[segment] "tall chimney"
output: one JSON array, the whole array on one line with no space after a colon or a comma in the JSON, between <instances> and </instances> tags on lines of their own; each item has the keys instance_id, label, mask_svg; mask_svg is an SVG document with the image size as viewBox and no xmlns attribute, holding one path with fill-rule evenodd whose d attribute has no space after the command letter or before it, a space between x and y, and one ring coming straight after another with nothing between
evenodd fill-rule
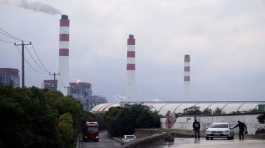
<instances>
[{"instance_id":1,"label":"tall chimney","mask_svg":"<svg viewBox=\"0 0 265 148\"><path fill-rule=\"evenodd\" d=\"M136 70L135 61L135 40L134 35L130 34L128 39L127 40L127 69L126 67L127 73L127 94L126 94L128 99L136 97L135 96L136 91L135 88L135 68Z\"/></svg>"},{"instance_id":2,"label":"tall chimney","mask_svg":"<svg viewBox=\"0 0 265 148\"><path fill-rule=\"evenodd\" d=\"M60 24L59 41L59 72L58 89L65 95L67 95L67 90L69 83L69 26L70 22L67 15L62 15L60 20Z\"/></svg>"},{"instance_id":3,"label":"tall chimney","mask_svg":"<svg viewBox=\"0 0 265 148\"><path fill-rule=\"evenodd\" d=\"M184 97L185 95L186 99L190 99L191 95L190 88L191 87L190 84L191 78L190 74L191 68L190 66L191 56L188 54L187 53L184 57Z\"/></svg>"},{"instance_id":4,"label":"tall chimney","mask_svg":"<svg viewBox=\"0 0 265 148\"><path fill-rule=\"evenodd\" d=\"M190 77L190 59L191 61L190 55L186 54L184 57L184 81L186 82L190 82L191 78Z\"/></svg>"}]
</instances>

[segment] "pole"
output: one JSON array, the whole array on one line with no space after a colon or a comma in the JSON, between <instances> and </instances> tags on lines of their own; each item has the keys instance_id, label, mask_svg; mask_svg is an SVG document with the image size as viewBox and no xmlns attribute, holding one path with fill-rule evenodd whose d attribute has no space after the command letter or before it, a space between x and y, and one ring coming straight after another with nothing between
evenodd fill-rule
<instances>
[{"instance_id":1,"label":"pole","mask_svg":"<svg viewBox=\"0 0 265 148\"><path fill-rule=\"evenodd\" d=\"M49 74L53 76L53 81L54 83L53 82L55 90L57 90L56 77L58 75L60 75L60 73L57 73L53 72L55 73L51 73Z\"/></svg>"},{"instance_id":2,"label":"pole","mask_svg":"<svg viewBox=\"0 0 265 148\"><path fill-rule=\"evenodd\" d=\"M24 42L22 39L22 45L21 43L22 47L22 60L21 58L22 62L22 88L26 87L25 86L25 74L24 67L25 69L24 62Z\"/></svg>"},{"instance_id":3,"label":"pole","mask_svg":"<svg viewBox=\"0 0 265 148\"><path fill-rule=\"evenodd\" d=\"M22 72L22 88L25 88L25 65L24 62L25 64L24 60L25 62L24 57L25 57L24 54L24 49L26 45L32 45L32 43L30 42L26 44L25 44L23 40L22 39L21 44L14 43L15 46L21 46L22 48L22 60L21 58L22 62L21 70Z\"/></svg>"}]
</instances>

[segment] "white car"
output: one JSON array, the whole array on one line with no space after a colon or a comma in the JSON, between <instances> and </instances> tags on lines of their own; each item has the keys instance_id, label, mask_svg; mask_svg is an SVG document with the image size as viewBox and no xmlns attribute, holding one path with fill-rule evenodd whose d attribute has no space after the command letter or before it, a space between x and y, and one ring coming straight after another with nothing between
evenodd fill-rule
<instances>
[{"instance_id":1,"label":"white car","mask_svg":"<svg viewBox=\"0 0 265 148\"><path fill-rule=\"evenodd\" d=\"M210 127L206 129L206 134L205 132L206 138L206 140L212 139L211 140L214 138L228 138L226 139L230 140L234 139L234 132L229 123L223 122L221 123L212 123Z\"/></svg>"},{"instance_id":2,"label":"white car","mask_svg":"<svg viewBox=\"0 0 265 148\"><path fill-rule=\"evenodd\" d=\"M136 136L134 135L124 135L122 139L123 144L124 143L127 143L135 140L136 138Z\"/></svg>"}]
</instances>

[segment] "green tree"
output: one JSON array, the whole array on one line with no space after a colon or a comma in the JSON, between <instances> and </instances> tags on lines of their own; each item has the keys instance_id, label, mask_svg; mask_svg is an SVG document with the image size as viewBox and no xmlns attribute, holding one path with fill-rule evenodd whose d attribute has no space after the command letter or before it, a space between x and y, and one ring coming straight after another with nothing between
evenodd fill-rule
<instances>
[{"instance_id":1,"label":"green tree","mask_svg":"<svg viewBox=\"0 0 265 148\"><path fill-rule=\"evenodd\" d=\"M84 112L79 102L76 101L69 97L64 97L61 93L53 91L39 89L34 87L21 89L22 88L0 87L0 114L1 118L0 127L0 144L1 148L34 148L36 147L41 148L45 148L49 147L56 148L73 147L76 138L79 132L80 128L81 114ZM64 138L62 133L67 133L64 135L71 135Z\"/></svg>"},{"instance_id":2,"label":"green tree","mask_svg":"<svg viewBox=\"0 0 265 148\"><path fill-rule=\"evenodd\" d=\"M185 108L184 111L184 115L200 115L201 114L200 107L198 106L190 106L192 107Z\"/></svg>"},{"instance_id":3,"label":"green tree","mask_svg":"<svg viewBox=\"0 0 265 148\"><path fill-rule=\"evenodd\" d=\"M202 112L203 115L212 115L212 110L209 108L205 108Z\"/></svg>"},{"instance_id":4,"label":"green tree","mask_svg":"<svg viewBox=\"0 0 265 148\"><path fill-rule=\"evenodd\" d=\"M258 123L264 124L265 122L265 113L261 114L257 117L257 120L260 122Z\"/></svg>"},{"instance_id":5,"label":"green tree","mask_svg":"<svg viewBox=\"0 0 265 148\"><path fill-rule=\"evenodd\" d=\"M74 138L74 136L73 121L72 114L70 113L66 113L62 114L59 118L58 126L59 134L63 147L66 147L73 144Z\"/></svg>"},{"instance_id":6,"label":"green tree","mask_svg":"<svg viewBox=\"0 0 265 148\"><path fill-rule=\"evenodd\" d=\"M160 117L157 112L153 112L146 106L145 106L137 104L133 105L127 105L123 108L119 107L114 107L109 109L109 111L105 113L104 118L105 124L106 122L106 127L110 135L113 136L120 137L126 134L130 134L134 133L136 127L137 128L156 128L160 127Z\"/></svg>"},{"instance_id":7,"label":"green tree","mask_svg":"<svg viewBox=\"0 0 265 148\"><path fill-rule=\"evenodd\" d=\"M214 111L213 114L214 115L223 115L224 114L222 110L222 109L217 107Z\"/></svg>"}]
</instances>

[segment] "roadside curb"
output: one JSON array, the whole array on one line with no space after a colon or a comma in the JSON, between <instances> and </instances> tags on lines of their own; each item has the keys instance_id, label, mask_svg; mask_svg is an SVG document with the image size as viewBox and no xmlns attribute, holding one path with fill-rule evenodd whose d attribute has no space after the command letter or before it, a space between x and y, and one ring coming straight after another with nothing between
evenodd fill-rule
<instances>
[{"instance_id":1,"label":"roadside curb","mask_svg":"<svg viewBox=\"0 0 265 148\"><path fill-rule=\"evenodd\" d=\"M151 142L158 139L166 137L164 136L168 134L169 133L161 133L159 134L154 134L150 136L138 139L130 143L124 145L123 148L131 148L135 147L140 144Z\"/></svg>"},{"instance_id":2,"label":"roadside curb","mask_svg":"<svg viewBox=\"0 0 265 148\"><path fill-rule=\"evenodd\" d=\"M111 139L118 143L122 144L123 142L120 138L116 137L112 137Z\"/></svg>"}]
</instances>

